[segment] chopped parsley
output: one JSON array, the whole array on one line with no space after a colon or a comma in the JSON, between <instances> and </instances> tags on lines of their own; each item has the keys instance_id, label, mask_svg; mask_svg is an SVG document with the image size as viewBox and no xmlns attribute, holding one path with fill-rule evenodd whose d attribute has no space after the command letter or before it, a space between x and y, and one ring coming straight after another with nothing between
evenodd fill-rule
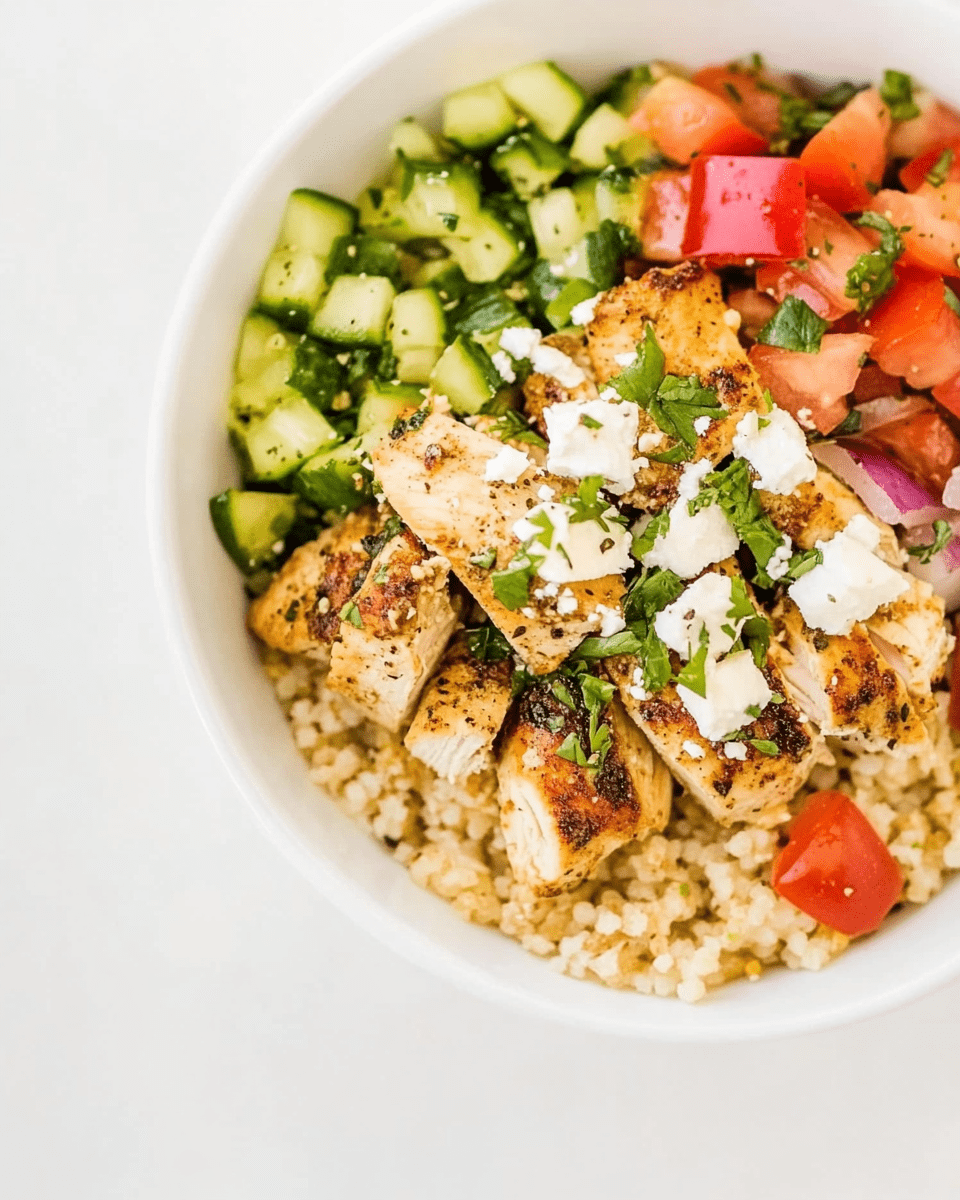
<instances>
[{"instance_id":1,"label":"chopped parsley","mask_svg":"<svg viewBox=\"0 0 960 1200\"><path fill-rule=\"evenodd\" d=\"M748 739L749 744L762 754L773 757L780 755L780 747L773 741L764 739Z\"/></svg>"},{"instance_id":2,"label":"chopped parsley","mask_svg":"<svg viewBox=\"0 0 960 1200\"><path fill-rule=\"evenodd\" d=\"M815 567L823 564L823 556L822 551L816 548L799 552L792 557L788 576L791 581L796 581Z\"/></svg>"},{"instance_id":3,"label":"chopped parsley","mask_svg":"<svg viewBox=\"0 0 960 1200\"><path fill-rule=\"evenodd\" d=\"M687 688L703 698L706 698L706 666L709 649L709 636L706 626L701 626L699 646L688 662L678 673L676 677L677 684Z\"/></svg>"},{"instance_id":4,"label":"chopped parsley","mask_svg":"<svg viewBox=\"0 0 960 1200\"><path fill-rule=\"evenodd\" d=\"M467 646L472 656L482 662L499 662L511 657L513 652L509 643L502 633L492 624L487 624L478 628L467 630L466 634Z\"/></svg>"},{"instance_id":5,"label":"chopped parsley","mask_svg":"<svg viewBox=\"0 0 960 1200\"><path fill-rule=\"evenodd\" d=\"M853 267L847 273L845 295L856 300L859 312L863 313L892 288L895 282L893 267L905 249L900 235L906 228L896 229L885 217L870 211L863 213L855 223L861 226L874 229L881 234L880 247L859 256Z\"/></svg>"},{"instance_id":6,"label":"chopped parsley","mask_svg":"<svg viewBox=\"0 0 960 1200\"><path fill-rule=\"evenodd\" d=\"M829 322L818 316L805 301L795 296L788 295L768 322L762 327L757 336L757 342L790 350L808 353L816 353L820 350L822 337L829 326Z\"/></svg>"},{"instance_id":7,"label":"chopped parsley","mask_svg":"<svg viewBox=\"0 0 960 1200\"><path fill-rule=\"evenodd\" d=\"M389 432L389 437L393 440L397 440L408 432L417 431L423 426L432 410L429 404L424 404L407 419L397 417Z\"/></svg>"},{"instance_id":8,"label":"chopped parsley","mask_svg":"<svg viewBox=\"0 0 960 1200\"><path fill-rule=\"evenodd\" d=\"M557 679L551 684L551 692L555 699L567 707L572 710L576 710L577 704L569 690L561 680Z\"/></svg>"},{"instance_id":9,"label":"chopped parsley","mask_svg":"<svg viewBox=\"0 0 960 1200\"><path fill-rule=\"evenodd\" d=\"M908 547L908 554L917 558L921 564L928 564L936 554L940 553L952 539L953 535L952 528L946 520L938 519L933 522L934 539L932 543Z\"/></svg>"},{"instance_id":10,"label":"chopped parsley","mask_svg":"<svg viewBox=\"0 0 960 1200\"><path fill-rule=\"evenodd\" d=\"M638 561L642 560L643 556L651 551L657 539L668 532L670 524L670 512L667 508L652 517L640 534L634 536L632 544L632 554Z\"/></svg>"},{"instance_id":11,"label":"chopped parsley","mask_svg":"<svg viewBox=\"0 0 960 1200\"><path fill-rule=\"evenodd\" d=\"M570 510L569 523L575 524L593 521L597 523L603 532L610 532L610 523L623 527L627 526L627 521L600 493L604 480L602 475L586 476L580 483L576 494L563 497L562 503Z\"/></svg>"},{"instance_id":12,"label":"chopped parsley","mask_svg":"<svg viewBox=\"0 0 960 1200\"><path fill-rule=\"evenodd\" d=\"M543 449L547 449L547 442L531 428L525 418L515 410L510 409L497 419L490 431L492 435L499 437L501 441L514 441L534 445Z\"/></svg>"},{"instance_id":13,"label":"chopped parsley","mask_svg":"<svg viewBox=\"0 0 960 1200\"><path fill-rule=\"evenodd\" d=\"M731 608L726 615L735 622L743 620L739 639L730 650L732 652L742 647L749 649L758 668L763 668L769 648L771 633L771 623L756 610L748 594L746 584L742 577L734 575L731 579Z\"/></svg>"},{"instance_id":14,"label":"chopped parsley","mask_svg":"<svg viewBox=\"0 0 960 1200\"><path fill-rule=\"evenodd\" d=\"M496 562L497 552L496 548L491 546L484 548L474 555L469 557L469 563L483 569L488 570L492 568Z\"/></svg>"},{"instance_id":15,"label":"chopped parsley","mask_svg":"<svg viewBox=\"0 0 960 1200\"><path fill-rule=\"evenodd\" d=\"M353 601L348 601L341 608L339 614L340 619L348 622L358 628L362 628L363 624L361 615L357 604Z\"/></svg>"},{"instance_id":16,"label":"chopped parsley","mask_svg":"<svg viewBox=\"0 0 960 1200\"><path fill-rule=\"evenodd\" d=\"M580 424L586 428L594 430L603 428L602 422L599 421L585 413L580 416Z\"/></svg>"},{"instance_id":17,"label":"chopped parsley","mask_svg":"<svg viewBox=\"0 0 960 1200\"><path fill-rule=\"evenodd\" d=\"M889 108L893 119L897 121L909 120L920 115L920 110L914 99L912 79L910 75L896 70L887 69L884 73L884 81L880 89L881 97Z\"/></svg>"},{"instance_id":18,"label":"chopped parsley","mask_svg":"<svg viewBox=\"0 0 960 1200\"><path fill-rule=\"evenodd\" d=\"M588 765L588 758L581 744L579 737L574 733L569 733L556 751L556 756L584 767Z\"/></svg>"},{"instance_id":19,"label":"chopped parsley","mask_svg":"<svg viewBox=\"0 0 960 1200\"><path fill-rule=\"evenodd\" d=\"M530 582L543 561L543 556L531 555L525 546L514 555L507 567L492 573L490 577L495 598L509 610L514 611L528 604Z\"/></svg>"},{"instance_id":20,"label":"chopped parsley","mask_svg":"<svg viewBox=\"0 0 960 1200\"><path fill-rule=\"evenodd\" d=\"M955 156L955 149L947 148L941 153L936 161L924 177L926 182L935 188L941 188L946 181L954 162Z\"/></svg>"},{"instance_id":21,"label":"chopped parsley","mask_svg":"<svg viewBox=\"0 0 960 1200\"><path fill-rule=\"evenodd\" d=\"M591 637L584 640L574 652L575 659L583 661L595 661L618 655L639 655L643 648L643 642L632 629L626 629L607 637Z\"/></svg>"},{"instance_id":22,"label":"chopped parsley","mask_svg":"<svg viewBox=\"0 0 960 1200\"><path fill-rule=\"evenodd\" d=\"M600 771L612 746L612 736L609 726L601 723L600 718L602 711L610 701L616 688L612 683L584 673L579 679L583 700L589 715L589 731L590 755L586 764L591 770Z\"/></svg>"},{"instance_id":23,"label":"chopped parsley","mask_svg":"<svg viewBox=\"0 0 960 1200\"><path fill-rule=\"evenodd\" d=\"M388 564L384 563L378 569L374 577L374 583L381 586L387 582L389 577L389 568Z\"/></svg>"}]
</instances>

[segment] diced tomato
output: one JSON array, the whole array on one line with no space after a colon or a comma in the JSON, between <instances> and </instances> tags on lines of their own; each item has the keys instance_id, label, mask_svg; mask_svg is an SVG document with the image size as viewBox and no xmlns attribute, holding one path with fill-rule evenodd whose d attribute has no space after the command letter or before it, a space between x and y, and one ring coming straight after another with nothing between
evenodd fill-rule
<instances>
[{"instance_id":1,"label":"diced tomato","mask_svg":"<svg viewBox=\"0 0 960 1200\"><path fill-rule=\"evenodd\" d=\"M700 155L691 164L690 206L682 247L684 256L705 258L714 265L752 264L756 259L795 259L805 251L805 192L803 171L798 160L788 158Z\"/></svg>"},{"instance_id":2,"label":"diced tomato","mask_svg":"<svg viewBox=\"0 0 960 1200\"><path fill-rule=\"evenodd\" d=\"M681 247L689 209L690 172L670 171L659 171L650 175L641 238L644 257L654 262L679 262L683 257Z\"/></svg>"},{"instance_id":3,"label":"diced tomato","mask_svg":"<svg viewBox=\"0 0 960 1200\"><path fill-rule=\"evenodd\" d=\"M898 270L898 284L861 320L861 328L876 338L871 355L885 372L904 377L909 387L920 389L945 383L960 371L960 319L944 300L944 284L941 276L917 269L904 267Z\"/></svg>"},{"instance_id":4,"label":"diced tomato","mask_svg":"<svg viewBox=\"0 0 960 1200\"><path fill-rule=\"evenodd\" d=\"M889 140L889 154L896 158L912 158L924 154L934 147L944 145L952 139L960 138L960 114L939 100L931 93L925 90L919 90L914 93L914 99L921 111L919 116L893 124Z\"/></svg>"},{"instance_id":5,"label":"diced tomato","mask_svg":"<svg viewBox=\"0 0 960 1200\"><path fill-rule=\"evenodd\" d=\"M861 255L874 248L866 236L827 205L816 199L808 199L806 214L806 255L803 266L770 264L757 269L756 284L760 290L770 292L780 302L789 294L804 300L823 318L832 321L856 309L856 301L845 295L847 274Z\"/></svg>"},{"instance_id":6,"label":"diced tomato","mask_svg":"<svg viewBox=\"0 0 960 1200\"><path fill-rule=\"evenodd\" d=\"M900 181L909 192L915 192L924 182L926 176L937 163L945 150L953 151L953 158L947 170L945 181L960 182L960 136L946 142L939 142L930 149L914 158L899 171Z\"/></svg>"},{"instance_id":7,"label":"diced tomato","mask_svg":"<svg viewBox=\"0 0 960 1200\"><path fill-rule=\"evenodd\" d=\"M941 414L935 411L926 411L876 427L856 439L881 451L898 462L915 482L937 496L941 495L944 487L954 467L960 464L960 441Z\"/></svg>"},{"instance_id":8,"label":"diced tomato","mask_svg":"<svg viewBox=\"0 0 960 1200\"><path fill-rule=\"evenodd\" d=\"M960 372L933 388L933 397L954 416L960 419Z\"/></svg>"},{"instance_id":9,"label":"diced tomato","mask_svg":"<svg viewBox=\"0 0 960 1200\"><path fill-rule=\"evenodd\" d=\"M740 332L753 341L757 334L776 312L778 305L771 297L755 289L739 289L730 292L727 299L728 307L738 312L741 318Z\"/></svg>"},{"instance_id":10,"label":"diced tomato","mask_svg":"<svg viewBox=\"0 0 960 1200\"><path fill-rule=\"evenodd\" d=\"M882 179L886 162L886 140L890 127L890 113L876 89L870 88L859 93L810 140L800 156L807 175L807 191L839 212L857 211L867 208Z\"/></svg>"},{"instance_id":11,"label":"diced tomato","mask_svg":"<svg viewBox=\"0 0 960 1200\"><path fill-rule=\"evenodd\" d=\"M950 700L948 715L948 721L951 728L960 733L960 616L954 618L954 628L958 641L958 647L954 649L951 677Z\"/></svg>"},{"instance_id":12,"label":"diced tomato","mask_svg":"<svg viewBox=\"0 0 960 1200\"><path fill-rule=\"evenodd\" d=\"M859 404L883 397L903 395L902 381L900 377L887 374L876 363L867 363L861 370L853 392L854 403Z\"/></svg>"},{"instance_id":13,"label":"diced tomato","mask_svg":"<svg viewBox=\"0 0 960 1200\"><path fill-rule=\"evenodd\" d=\"M750 71L727 65L716 65L703 68L693 76L693 83L726 101L744 124L766 138L772 137L781 125L781 107L780 84L758 72Z\"/></svg>"},{"instance_id":14,"label":"diced tomato","mask_svg":"<svg viewBox=\"0 0 960 1200\"><path fill-rule=\"evenodd\" d=\"M788 828L788 843L774 860L771 884L778 894L821 923L852 937L876 930L897 901L903 888L903 876L894 858L862 812L844 792L816 792Z\"/></svg>"},{"instance_id":15,"label":"diced tomato","mask_svg":"<svg viewBox=\"0 0 960 1200\"><path fill-rule=\"evenodd\" d=\"M739 121L730 104L701 87L675 76L668 76L655 84L629 119L631 126L653 138L662 152L677 163L686 164L697 154L761 154L767 149L766 141Z\"/></svg>"},{"instance_id":16,"label":"diced tomato","mask_svg":"<svg viewBox=\"0 0 960 1200\"><path fill-rule=\"evenodd\" d=\"M759 374L762 386L769 389L776 403L791 413L806 428L815 428L822 434L830 433L845 417L849 410L846 398L854 389L860 369L860 360L872 345L871 339L861 334L827 334L822 339L820 351L815 354L786 350L778 347L756 344L749 351L750 360Z\"/></svg>"},{"instance_id":17,"label":"diced tomato","mask_svg":"<svg viewBox=\"0 0 960 1200\"><path fill-rule=\"evenodd\" d=\"M960 191L960 184L937 191L925 183L919 192L912 195L892 190L882 190L873 199L869 207L885 217L900 230L905 249L902 261L905 265L919 266L946 275L960 276L960 221L949 218L952 211L952 197L948 198L948 191L955 187Z\"/></svg>"}]
</instances>

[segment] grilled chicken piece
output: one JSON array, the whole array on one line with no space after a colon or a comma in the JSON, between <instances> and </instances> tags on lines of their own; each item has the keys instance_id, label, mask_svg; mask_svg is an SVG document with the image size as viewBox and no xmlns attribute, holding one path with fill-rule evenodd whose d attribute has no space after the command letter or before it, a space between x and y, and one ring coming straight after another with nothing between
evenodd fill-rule
<instances>
[{"instance_id":1,"label":"grilled chicken piece","mask_svg":"<svg viewBox=\"0 0 960 1200\"><path fill-rule=\"evenodd\" d=\"M866 628L858 622L847 636L825 634L807 627L798 608L788 596L783 596L770 614L783 652L782 671L803 709L825 735L846 738L863 750L874 751L914 746L927 741L927 734L901 678L875 647Z\"/></svg>"},{"instance_id":2,"label":"grilled chicken piece","mask_svg":"<svg viewBox=\"0 0 960 1200\"><path fill-rule=\"evenodd\" d=\"M653 324L659 346L664 353L666 374L698 376L703 386L714 389L727 415L712 422L698 440L693 459L708 458L716 464L730 453L737 423L748 411L765 412L765 405L760 381L733 329L724 319L726 309L718 276L701 265L689 260L671 269L652 268L641 279L627 281L604 294L597 304L593 320L586 327L588 347L598 385L602 386L624 369L615 358L635 351L648 321ZM676 499L676 487L683 465L652 462L637 473L635 490L623 497L628 502L644 508L662 508ZM656 435L659 431L651 416L640 410L640 434ZM668 451L676 442L665 435L656 453Z\"/></svg>"},{"instance_id":3,"label":"grilled chicken piece","mask_svg":"<svg viewBox=\"0 0 960 1200\"><path fill-rule=\"evenodd\" d=\"M854 492L825 468L819 467L814 482L800 484L790 495L779 495L757 489L762 507L776 528L791 538L796 547L806 550L812 549L818 540L827 541L844 528L852 517L863 514L880 529L881 537L876 554L890 565L899 568L904 560L892 528L872 515Z\"/></svg>"},{"instance_id":4,"label":"grilled chicken piece","mask_svg":"<svg viewBox=\"0 0 960 1200\"><path fill-rule=\"evenodd\" d=\"M465 637L458 637L448 648L437 671L424 691L404 742L409 752L450 783L458 783L494 765L493 746L512 701L511 681L512 660L482 661L471 653Z\"/></svg>"},{"instance_id":5,"label":"grilled chicken piece","mask_svg":"<svg viewBox=\"0 0 960 1200\"><path fill-rule=\"evenodd\" d=\"M341 524L325 531L315 540L296 549L274 578L266 591L250 605L247 617L248 628L266 644L287 653L316 653L336 640L340 624L339 611L358 586L371 561L362 539L376 536L388 515L370 507L347 516Z\"/></svg>"},{"instance_id":6,"label":"grilled chicken piece","mask_svg":"<svg viewBox=\"0 0 960 1200\"><path fill-rule=\"evenodd\" d=\"M722 742L712 742L703 737L672 683L648 699L638 699L638 662L633 656L615 656L604 661L604 670L610 680L617 684L624 707L645 734L677 780L722 825L748 819L789 801L806 781L824 745L792 700L768 704L757 720L743 730L746 739L729 743L742 758L728 757ZM771 647L764 673L770 690L790 696L775 647ZM771 741L781 749L778 756L768 756L751 744L752 740Z\"/></svg>"},{"instance_id":7,"label":"grilled chicken piece","mask_svg":"<svg viewBox=\"0 0 960 1200\"><path fill-rule=\"evenodd\" d=\"M516 878L542 896L557 895L576 886L607 854L650 829L662 829L669 816L672 789L669 774L637 727L627 717L615 695L604 709L600 719L611 729L612 745L602 767L597 773L559 757L556 751L570 734L577 735L583 747L589 747L589 718L583 705L573 711L553 695L550 683L544 681L526 689L507 728L498 769L501 819L509 862Z\"/></svg>"},{"instance_id":8,"label":"grilled chicken piece","mask_svg":"<svg viewBox=\"0 0 960 1200\"><path fill-rule=\"evenodd\" d=\"M490 571L505 568L521 544L512 532L512 525L539 502L538 489L545 484L554 489L558 497L574 491L576 482L527 469L515 484L483 481L485 463L502 449L502 443L435 411L417 429L409 429L396 439L386 438L372 453L375 474L392 505L429 547L449 560L458 577L532 670L541 674L555 669L587 635L597 631L596 607L618 608L624 592L622 576L612 574L597 580L570 584L560 589L561 599L568 588L578 607L562 617L557 612L557 599L531 595L528 606L511 612L494 595ZM486 548L496 549L496 561L490 570L469 561Z\"/></svg>"},{"instance_id":9,"label":"grilled chicken piece","mask_svg":"<svg viewBox=\"0 0 960 1200\"><path fill-rule=\"evenodd\" d=\"M423 687L435 667L457 625L464 603L448 587L449 564L444 558L432 556L408 528L390 539L373 559L366 575L340 625L340 640L334 645L327 685L348 698L376 722L395 733L410 717Z\"/></svg>"},{"instance_id":10,"label":"grilled chicken piece","mask_svg":"<svg viewBox=\"0 0 960 1200\"><path fill-rule=\"evenodd\" d=\"M542 344L556 348L573 360L586 373L587 379L570 390L553 377L534 371L523 384L524 410L533 425L543 437L548 436L542 411L550 405L571 400L589 400L597 398L598 392L593 379L593 365L587 350L585 337L581 334L563 332L550 335L544 338Z\"/></svg>"},{"instance_id":11,"label":"grilled chicken piece","mask_svg":"<svg viewBox=\"0 0 960 1200\"><path fill-rule=\"evenodd\" d=\"M881 607L864 624L875 646L903 680L919 714L929 713L936 705L931 686L942 677L953 641L946 624L944 602L925 581L907 575L911 585L909 591L889 604Z\"/></svg>"}]
</instances>

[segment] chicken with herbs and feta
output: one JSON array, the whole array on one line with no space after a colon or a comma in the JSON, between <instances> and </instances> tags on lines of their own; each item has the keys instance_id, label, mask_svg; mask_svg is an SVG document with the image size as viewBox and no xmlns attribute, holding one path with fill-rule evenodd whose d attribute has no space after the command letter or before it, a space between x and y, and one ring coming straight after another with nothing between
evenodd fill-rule
<instances>
[{"instance_id":1,"label":"chicken with herbs and feta","mask_svg":"<svg viewBox=\"0 0 960 1200\"><path fill-rule=\"evenodd\" d=\"M514 878L540 898L575 889L616 850L665 827L681 794L725 827L788 811L832 746L907 756L926 744L954 642L947 616L960 602L960 116L894 70L879 87L822 86L768 69L756 58L694 73L660 62L623 71L593 98L554 63L533 63L447 97L440 134L409 118L392 133L393 165L352 204L306 187L291 194L238 348L228 427L245 482L210 501L215 528L253 595L247 625L264 645L329 664L326 686L402 741L408 755L454 786L495 773L503 843ZM900 892L887 888L882 908L845 921L845 933L875 928ZM816 891L782 885L795 905L830 924Z\"/></svg>"}]
</instances>

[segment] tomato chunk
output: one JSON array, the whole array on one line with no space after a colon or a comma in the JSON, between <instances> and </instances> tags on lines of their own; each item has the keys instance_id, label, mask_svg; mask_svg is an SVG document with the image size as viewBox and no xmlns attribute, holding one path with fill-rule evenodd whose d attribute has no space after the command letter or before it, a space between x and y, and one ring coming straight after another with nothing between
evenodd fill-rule
<instances>
[{"instance_id":1,"label":"tomato chunk","mask_svg":"<svg viewBox=\"0 0 960 1200\"><path fill-rule=\"evenodd\" d=\"M896 158L912 158L922 155L936 146L942 146L951 139L960 138L960 114L936 98L931 92L922 89L914 92L914 101L921 110L919 116L903 121L894 123L889 140L889 154Z\"/></svg>"},{"instance_id":2,"label":"tomato chunk","mask_svg":"<svg viewBox=\"0 0 960 1200\"><path fill-rule=\"evenodd\" d=\"M855 310L857 301L845 295L847 274L861 255L869 252L874 247L865 235L827 205L816 199L808 199L806 213L806 253L801 265L770 264L759 267L756 278L757 287L781 301L789 294L804 300L820 316L831 321Z\"/></svg>"},{"instance_id":3,"label":"tomato chunk","mask_svg":"<svg viewBox=\"0 0 960 1200\"><path fill-rule=\"evenodd\" d=\"M859 93L812 138L801 153L801 161L807 172L807 191L840 212L858 211L867 208L882 179L886 161L886 140L891 124L889 111L875 87Z\"/></svg>"},{"instance_id":4,"label":"tomato chunk","mask_svg":"<svg viewBox=\"0 0 960 1200\"><path fill-rule=\"evenodd\" d=\"M901 377L889 375L874 363L868 363L862 368L853 392L853 401L858 404L884 397L901 396L903 391Z\"/></svg>"},{"instance_id":5,"label":"tomato chunk","mask_svg":"<svg viewBox=\"0 0 960 1200\"><path fill-rule=\"evenodd\" d=\"M654 262L679 262L683 256L681 248L689 206L690 184L690 172L670 171L654 172L650 177L641 236L642 249L644 257Z\"/></svg>"},{"instance_id":6,"label":"tomato chunk","mask_svg":"<svg viewBox=\"0 0 960 1200\"><path fill-rule=\"evenodd\" d=\"M942 276L913 268L899 268L897 285L861 320L861 328L876 339L870 355L887 374L904 376L910 387L923 388L944 384L960 371L960 319L946 302Z\"/></svg>"},{"instance_id":7,"label":"tomato chunk","mask_svg":"<svg viewBox=\"0 0 960 1200\"><path fill-rule=\"evenodd\" d=\"M805 250L805 191L803 171L797 159L704 155L694 159L691 168L690 205L682 249L684 255L705 258L715 265L743 264L751 259L797 259Z\"/></svg>"},{"instance_id":8,"label":"tomato chunk","mask_svg":"<svg viewBox=\"0 0 960 1200\"><path fill-rule=\"evenodd\" d=\"M693 83L728 103L741 121L764 137L771 138L778 130L781 123L781 107L780 82L761 73L728 65L715 65L703 68L693 76Z\"/></svg>"},{"instance_id":9,"label":"tomato chunk","mask_svg":"<svg viewBox=\"0 0 960 1200\"><path fill-rule=\"evenodd\" d=\"M769 390L778 406L787 410L807 429L815 428L822 434L830 433L845 417L849 411L846 396L853 391L859 374L861 357L871 348L871 339L860 334L827 334L822 338L820 352L811 354L760 344L750 347L749 358L760 376L761 384Z\"/></svg>"},{"instance_id":10,"label":"tomato chunk","mask_svg":"<svg viewBox=\"0 0 960 1200\"><path fill-rule=\"evenodd\" d=\"M901 261L906 265L918 266L947 275L960 277L960 222L955 218L953 188L960 192L960 184L937 190L924 183L916 194L907 194L892 190L882 190L873 199L870 206L874 211L884 216L900 229L905 251Z\"/></svg>"},{"instance_id":11,"label":"tomato chunk","mask_svg":"<svg viewBox=\"0 0 960 1200\"><path fill-rule=\"evenodd\" d=\"M935 495L940 496L955 466L960 465L960 441L941 414L935 411L923 411L902 419L889 422L874 428L858 439L883 452L901 464L914 481Z\"/></svg>"},{"instance_id":12,"label":"tomato chunk","mask_svg":"<svg viewBox=\"0 0 960 1200\"><path fill-rule=\"evenodd\" d=\"M945 142L939 142L932 148L914 158L900 170L900 180L908 192L915 192L924 184L927 175L936 165L945 151L951 151L953 155L944 178L951 182L960 182L960 136Z\"/></svg>"},{"instance_id":13,"label":"tomato chunk","mask_svg":"<svg viewBox=\"0 0 960 1200\"><path fill-rule=\"evenodd\" d=\"M789 842L774 860L771 885L778 894L821 923L852 937L875 931L900 897L904 880L900 868L870 823L849 797L839 791L816 792L788 829Z\"/></svg>"},{"instance_id":14,"label":"tomato chunk","mask_svg":"<svg viewBox=\"0 0 960 1200\"><path fill-rule=\"evenodd\" d=\"M766 150L767 144L763 138L740 122L730 104L689 81L669 75L655 84L629 119L631 126L653 138L663 153L676 162L685 165L697 154L758 154Z\"/></svg>"},{"instance_id":15,"label":"tomato chunk","mask_svg":"<svg viewBox=\"0 0 960 1200\"><path fill-rule=\"evenodd\" d=\"M933 396L943 407L960 420L960 371L959 373L933 388Z\"/></svg>"}]
</instances>

